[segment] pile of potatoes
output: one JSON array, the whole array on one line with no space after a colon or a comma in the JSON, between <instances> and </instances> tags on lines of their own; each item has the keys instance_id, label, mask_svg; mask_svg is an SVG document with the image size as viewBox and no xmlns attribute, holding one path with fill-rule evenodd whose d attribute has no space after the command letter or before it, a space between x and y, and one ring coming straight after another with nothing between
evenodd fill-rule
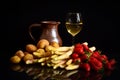
<instances>
[{"instance_id":1,"label":"pile of potatoes","mask_svg":"<svg viewBox=\"0 0 120 80\"><path fill-rule=\"evenodd\" d=\"M48 52L45 51L45 47L47 51L47 48L51 47L55 47L55 48L59 47L59 44L56 42L51 42L51 44L48 40L44 39L41 39L41 41L40 39L36 45L32 44L27 44L25 47L25 51L21 50L16 51L16 52L10 59L11 62L14 63L20 63L22 61L26 62L28 60L32 60L36 58L38 58L42 55L47 56L48 54L49 53L50 56L50 53ZM38 51L42 54L33 54L33 52L35 52Z\"/></svg>"},{"instance_id":2,"label":"pile of potatoes","mask_svg":"<svg viewBox=\"0 0 120 80\"><path fill-rule=\"evenodd\" d=\"M42 66L47 65L49 67L53 67L53 69L57 69L58 67L63 68L65 68L67 70L71 70L79 68L79 67L78 63L77 65L73 63L73 61L70 57L73 52L74 48L74 46L61 46L56 42L52 41L54 42L49 42L49 41L45 39L41 39L41 41L40 39L36 45L32 44L27 44L25 48L25 51L20 50L16 51L16 52L10 59L11 62L16 64L22 62L26 63L24 64L29 64L40 63Z\"/></svg>"}]
</instances>

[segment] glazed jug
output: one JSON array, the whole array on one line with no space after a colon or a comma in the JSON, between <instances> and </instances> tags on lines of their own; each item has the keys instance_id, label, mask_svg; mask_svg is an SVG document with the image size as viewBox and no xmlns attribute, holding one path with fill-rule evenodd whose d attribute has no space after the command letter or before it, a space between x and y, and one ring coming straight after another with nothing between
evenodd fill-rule
<instances>
[{"instance_id":1,"label":"glazed jug","mask_svg":"<svg viewBox=\"0 0 120 80\"><path fill-rule=\"evenodd\" d=\"M62 40L60 36L58 31L58 27L60 23L61 22L53 21L42 21L39 23L35 23L30 25L29 28L29 34L34 41L37 41L41 39L46 39L50 42L56 41L55 42L59 43L60 46L62 46ZM39 30L40 34L38 40L36 39L35 38L33 35L32 29L36 27L39 27L40 28L40 32Z\"/></svg>"}]
</instances>

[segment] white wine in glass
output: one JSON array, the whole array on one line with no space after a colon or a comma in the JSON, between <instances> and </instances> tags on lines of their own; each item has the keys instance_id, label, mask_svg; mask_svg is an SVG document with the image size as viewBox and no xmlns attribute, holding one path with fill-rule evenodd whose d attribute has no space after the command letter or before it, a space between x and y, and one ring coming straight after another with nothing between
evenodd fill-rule
<instances>
[{"instance_id":1,"label":"white wine in glass","mask_svg":"<svg viewBox=\"0 0 120 80\"><path fill-rule=\"evenodd\" d=\"M66 25L66 28L69 34L71 34L73 38L72 44L74 44L74 37L82 30L83 24L81 16L81 13L67 13L65 25Z\"/></svg>"}]
</instances>

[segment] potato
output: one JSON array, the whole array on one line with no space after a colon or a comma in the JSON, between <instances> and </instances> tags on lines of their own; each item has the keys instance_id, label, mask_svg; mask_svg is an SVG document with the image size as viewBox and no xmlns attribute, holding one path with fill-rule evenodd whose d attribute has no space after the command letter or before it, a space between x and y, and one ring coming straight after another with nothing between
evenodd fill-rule
<instances>
[{"instance_id":1,"label":"potato","mask_svg":"<svg viewBox=\"0 0 120 80\"><path fill-rule=\"evenodd\" d=\"M29 52L25 51L24 54L26 55L27 54L31 54Z\"/></svg>"},{"instance_id":2,"label":"potato","mask_svg":"<svg viewBox=\"0 0 120 80\"><path fill-rule=\"evenodd\" d=\"M31 44L27 44L26 47L26 51L30 52L31 53L37 50L37 47L35 45Z\"/></svg>"},{"instance_id":3,"label":"potato","mask_svg":"<svg viewBox=\"0 0 120 80\"><path fill-rule=\"evenodd\" d=\"M45 50L43 49L39 49L35 52L33 52L33 55L36 57L41 58L39 57L44 57L45 53Z\"/></svg>"},{"instance_id":4,"label":"potato","mask_svg":"<svg viewBox=\"0 0 120 80\"><path fill-rule=\"evenodd\" d=\"M18 50L15 54L17 56L21 58L23 58L25 54L24 53L22 50Z\"/></svg>"},{"instance_id":5,"label":"potato","mask_svg":"<svg viewBox=\"0 0 120 80\"><path fill-rule=\"evenodd\" d=\"M42 40L39 40L37 44L37 48L43 48L41 49L46 48L44 47L49 45L49 41L45 39L40 39Z\"/></svg>"},{"instance_id":6,"label":"potato","mask_svg":"<svg viewBox=\"0 0 120 80\"><path fill-rule=\"evenodd\" d=\"M33 55L28 53L29 54L26 54L23 58L24 61L31 60L34 58Z\"/></svg>"},{"instance_id":7,"label":"potato","mask_svg":"<svg viewBox=\"0 0 120 80\"><path fill-rule=\"evenodd\" d=\"M50 57L52 54L52 53L48 51L47 53L46 51L44 56L46 57Z\"/></svg>"},{"instance_id":8,"label":"potato","mask_svg":"<svg viewBox=\"0 0 120 80\"><path fill-rule=\"evenodd\" d=\"M12 56L10 59L11 62L14 63L20 63L21 59L21 58L15 55L16 56Z\"/></svg>"},{"instance_id":9,"label":"potato","mask_svg":"<svg viewBox=\"0 0 120 80\"><path fill-rule=\"evenodd\" d=\"M43 53L45 53L45 50L43 49L37 49L36 53L37 52L38 52L42 54Z\"/></svg>"},{"instance_id":10,"label":"potato","mask_svg":"<svg viewBox=\"0 0 120 80\"><path fill-rule=\"evenodd\" d=\"M51 45L47 45L49 46L45 46L45 51L50 51L54 50L54 47Z\"/></svg>"},{"instance_id":11,"label":"potato","mask_svg":"<svg viewBox=\"0 0 120 80\"><path fill-rule=\"evenodd\" d=\"M52 45L54 47L58 48L59 46L60 45L56 42L54 41L49 44Z\"/></svg>"}]
</instances>

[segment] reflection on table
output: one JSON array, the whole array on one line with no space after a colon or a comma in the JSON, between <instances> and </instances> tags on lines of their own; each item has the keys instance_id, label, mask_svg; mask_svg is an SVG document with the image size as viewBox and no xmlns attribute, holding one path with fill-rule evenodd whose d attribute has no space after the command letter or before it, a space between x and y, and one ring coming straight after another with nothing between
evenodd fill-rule
<instances>
[{"instance_id":1,"label":"reflection on table","mask_svg":"<svg viewBox=\"0 0 120 80\"><path fill-rule=\"evenodd\" d=\"M54 69L46 66L46 67L44 66L43 68L42 66L38 64L26 65L17 64L13 64L9 67L14 71L21 72L25 72L30 78L31 76L33 80L102 80L102 79L110 76L112 72L113 71L108 70L110 71L94 72L96 71L85 71L77 69L76 70L72 70L58 69Z\"/></svg>"}]
</instances>

